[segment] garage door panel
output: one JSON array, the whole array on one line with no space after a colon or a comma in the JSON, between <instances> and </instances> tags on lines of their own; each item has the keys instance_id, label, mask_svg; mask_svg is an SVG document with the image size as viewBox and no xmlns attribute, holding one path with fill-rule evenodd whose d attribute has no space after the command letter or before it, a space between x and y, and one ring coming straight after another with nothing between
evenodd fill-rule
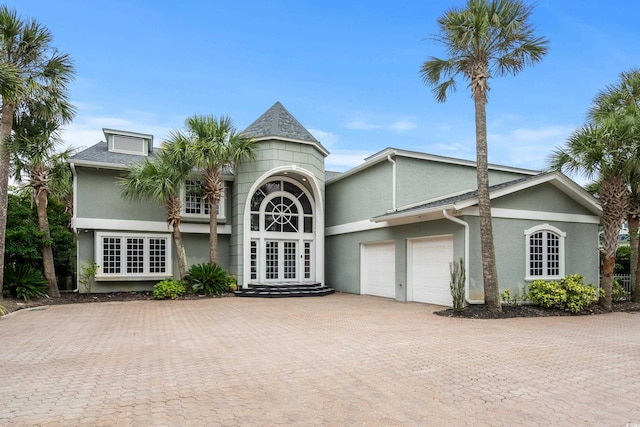
<instances>
[{"instance_id":1,"label":"garage door panel","mask_svg":"<svg viewBox=\"0 0 640 427\"><path fill-rule=\"evenodd\" d=\"M361 293L366 294L391 298L395 298L395 242L380 242L378 243L370 243L362 245L361 274Z\"/></svg>"},{"instance_id":2,"label":"garage door panel","mask_svg":"<svg viewBox=\"0 0 640 427\"><path fill-rule=\"evenodd\" d=\"M410 292L409 299L413 301L449 306L453 305L449 286L450 276L450 264L453 260L453 241L452 236L444 236L410 239L408 256L409 266L409 284Z\"/></svg>"}]
</instances>

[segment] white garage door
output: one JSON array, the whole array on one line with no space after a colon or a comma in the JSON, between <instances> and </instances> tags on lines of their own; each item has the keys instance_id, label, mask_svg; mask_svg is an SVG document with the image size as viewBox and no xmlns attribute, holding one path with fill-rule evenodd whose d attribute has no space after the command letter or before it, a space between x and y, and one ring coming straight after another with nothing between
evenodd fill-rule
<instances>
[{"instance_id":1,"label":"white garage door","mask_svg":"<svg viewBox=\"0 0 640 427\"><path fill-rule=\"evenodd\" d=\"M452 306L452 299L450 291L450 264L453 260L453 238L450 234L442 236L408 239L408 279L407 300L448 306Z\"/></svg>"},{"instance_id":2,"label":"white garage door","mask_svg":"<svg viewBox=\"0 0 640 427\"><path fill-rule=\"evenodd\" d=\"M395 298L395 242L377 242L373 243L362 244L361 249L361 293L365 294L391 298Z\"/></svg>"}]
</instances>

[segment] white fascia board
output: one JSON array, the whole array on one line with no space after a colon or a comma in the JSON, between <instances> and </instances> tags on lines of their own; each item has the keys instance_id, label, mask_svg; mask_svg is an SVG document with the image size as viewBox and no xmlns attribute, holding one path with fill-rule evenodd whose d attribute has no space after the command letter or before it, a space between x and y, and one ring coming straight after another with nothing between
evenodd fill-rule
<instances>
[{"instance_id":1,"label":"white fascia board","mask_svg":"<svg viewBox=\"0 0 640 427\"><path fill-rule=\"evenodd\" d=\"M461 159L418 152L399 149L393 149L396 155L404 157L450 164L466 166L476 168L477 166L476 161ZM540 174L540 170L534 170L501 165L493 164L489 163L487 168L490 170L502 171L528 175L536 175Z\"/></svg>"},{"instance_id":2,"label":"white fascia board","mask_svg":"<svg viewBox=\"0 0 640 427\"><path fill-rule=\"evenodd\" d=\"M326 227L325 230L325 236L331 236L351 233L372 230L386 227L388 224L385 222L380 222L376 223L369 220L363 220L334 226Z\"/></svg>"},{"instance_id":3,"label":"white fascia board","mask_svg":"<svg viewBox=\"0 0 640 427\"><path fill-rule=\"evenodd\" d=\"M491 214L492 218L519 219L541 221L552 221L573 223L596 224L600 224L600 217L595 215L587 215L560 213L543 211L522 210L498 208L491 208ZM460 212L462 215L475 216L479 216L479 209L476 207L471 207L465 209Z\"/></svg>"},{"instance_id":4,"label":"white fascia board","mask_svg":"<svg viewBox=\"0 0 640 427\"><path fill-rule=\"evenodd\" d=\"M101 169L122 170L127 170L127 165L115 163L111 163L94 161L73 159L69 163L76 166L89 167Z\"/></svg>"},{"instance_id":5,"label":"white fascia board","mask_svg":"<svg viewBox=\"0 0 640 427\"><path fill-rule=\"evenodd\" d=\"M76 230L126 230L142 232L172 232L166 222L154 221L126 220L107 219L95 218L75 218L72 225ZM180 230L185 233L209 234L209 224L205 223L180 223ZM231 225L217 225L218 234L231 234Z\"/></svg>"},{"instance_id":6,"label":"white fascia board","mask_svg":"<svg viewBox=\"0 0 640 427\"><path fill-rule=\"evenodd\" d=\"M136 138L149 139L153 143L153 134L145 134L136 132L119 130L107 128L102 128L103 132L105 135L118 135Z\"/></svg>"},{"instance_id":7,"label":"white fascia board","mask_svg":"<svg viewBox=\"0 0 640 427\"><path fill-rule=\"evenodd\" d=\"M392 148L386 148L381 151L370 156L364 159L364 163L353 168L327 181L327 183L332 183L340 180L387 159L388 156L396 156L436 162L457 165L466 166L476 168L477 164L473 161L423 153ZM493 164L489 164L488 167L491 170L508 172L526 175L538 175L541 171Z\"/></svg>"},{"instance_id":8,"label":"white fascia board","mask_svg":"<svg viewBox=\"0 0 640 427\"><path fill-rule=\"evenodd\" d=\"M330 154L328 150L322 146L321 142L316 142L298 139L294 138L290 138L279 136L265 136L257 138L252 138L255 142L270 141L281 141L290 142L314 146L316 148L326 157Z\"/></svg>"},{"instance_id":9,"label":"white fascia board","mask_svg":"<svg viewBox=\"0 0 640 427\"><path fill-rule=\"evenodd\" d=\"M438 213L441 215L442 210L444 209L448 210L455 209L455 205L448 203L450 204L439 205L439 206L413 210L405 212L400 212L393 214L389 214L376 218L372 218L371 221L375 222L379 222L394 221L405 218L416 217L428 215Z\"/></svg>"}]
</instances>

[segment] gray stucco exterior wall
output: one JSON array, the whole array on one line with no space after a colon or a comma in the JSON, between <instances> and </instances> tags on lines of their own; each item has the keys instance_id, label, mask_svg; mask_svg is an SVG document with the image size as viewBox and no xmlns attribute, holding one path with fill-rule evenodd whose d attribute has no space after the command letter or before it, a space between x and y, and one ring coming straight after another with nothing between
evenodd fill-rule
<instances>
[{"instance_id":1,"label":"gray stucco exterior wall","mask_svg":"<svg viewBox=\"0 0 640 427\"><path fill-rule=\"evenodd\" d=\"M308 182L302 181L295 173L295 168L301 168L311 173L315 178L320 188L320 193L313 196L324 199L324 156L315 145L273 139L257 142L254 149L256 156L255 160L241 163L237 168L236 177L232 199L232 232L230 244L230 269L236 276L240 285L246 284L243 268L245 228L244 217L247 199L251 197L250 191L254 184L271 171L278 168L288 168L288 176L298 180L299 184L307 188L313 194L314 192ZM272 174L271 176L286 176L281 173Z\"/></svg>"}]
</instances>

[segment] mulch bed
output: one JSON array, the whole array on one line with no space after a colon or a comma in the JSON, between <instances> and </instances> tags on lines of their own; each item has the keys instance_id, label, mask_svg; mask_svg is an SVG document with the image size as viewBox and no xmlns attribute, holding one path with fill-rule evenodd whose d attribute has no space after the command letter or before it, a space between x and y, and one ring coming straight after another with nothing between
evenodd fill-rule
<instances>
[{"instance_id":1,"label":"mulch bed","mask_svg":"<svg viewBox=\"0 0 640 427\"><path fill-rule=\"evenodd\" d=\"M459 313L454 313L453 309L448 309L435 312L436 315L450 317L477 319L498 319L522 317L538 317L561 316L578 316L603 314L610 313L598 305L594 305L578 313L571 313L567 311L556 309L550 309L538 306L530 305L520 305L516 307L503 305L501 313L492 313L486 310L483 305L471 305L466 307ZM612 312L640 312L640 303L626 301L624 302L614 302L612 305Z\"/></svg>"},{"instance_id":2,"label":"mulch bed","mask_svg":"<svg viewBox=\"0 0 640 427\"><path fill-rule=\"evenodd\" d=\"M71 292L61 292L61 297L57 298L45 297L32 299L28 302L10 297L5 297L4 300L0 301L0 305L4 306L8 313L23 309L42 306L66 304L127 301L153 300L153 295L151 291L141 291L139 292L122 292L102 293L86 294ZM209 298L215 298L215 297L190 294L178 299L183 300L191 300ZM234 294L225 294L229 296Z\"/></svg>"}]
</instances>

